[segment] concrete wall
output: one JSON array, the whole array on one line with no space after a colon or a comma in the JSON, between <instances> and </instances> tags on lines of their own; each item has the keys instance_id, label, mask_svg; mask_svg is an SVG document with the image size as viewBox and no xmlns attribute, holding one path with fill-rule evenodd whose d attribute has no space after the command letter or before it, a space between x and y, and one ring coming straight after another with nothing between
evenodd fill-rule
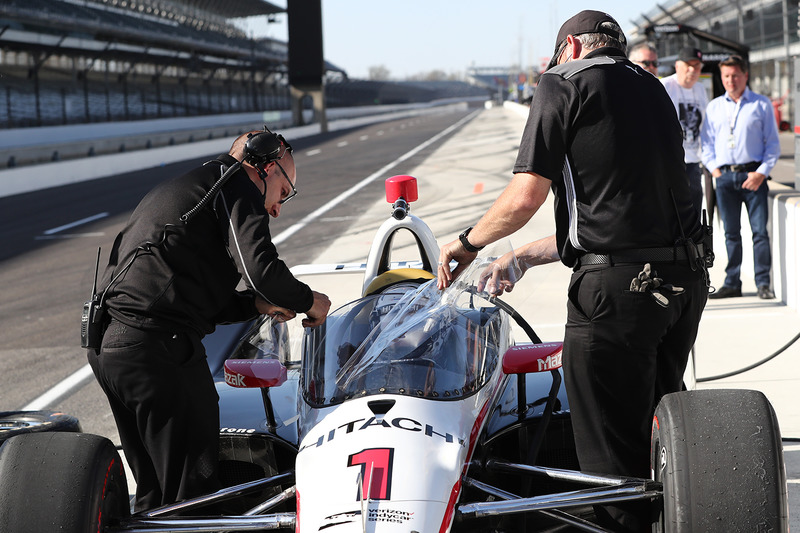
<instances>
[{"instance_id":1,"label":"concrete wall","mask_svg":"<svg viewBox=\"0 0 800 533\"><path fill-rule=\"evenodd\" d=\"M130 144L145 137L188 135L202 130L193 128L227 127L230 132L227 136L214 139L121 152L114 149L111 153L0 170L0 197L9 196L57 186L110 176L122 172L156 167L175 162L227 152L236 136L247 131L261 129L267 117L261 114L245 116L199 117L182 125L195 127L187 129L169 129L169 121L145 121L141 124L120 123L39 128L23 130L8 130L0 132L0 146L17 138L28 143L25 147L18 141L18 148L49 152L54 145L43 143L46 139L60 138L76 139L75 143L83 146L82 153L86 153L87 147L114 139ZM442 102L396 106L373 106L358 108L345 108L330 111L329 132L383 121L424 114L450 112L455 109L466 109L468 103ZM321 133L319 124L285 128L278 122L285 117L277 116L275 121L266 121L267 125L278 130L289 140ZM235 125L223 126L219 123L232 121ZM239 120L252 122L243 124ZM131 133L122 137L123 132Z\"/></svg>"}]
</instances>

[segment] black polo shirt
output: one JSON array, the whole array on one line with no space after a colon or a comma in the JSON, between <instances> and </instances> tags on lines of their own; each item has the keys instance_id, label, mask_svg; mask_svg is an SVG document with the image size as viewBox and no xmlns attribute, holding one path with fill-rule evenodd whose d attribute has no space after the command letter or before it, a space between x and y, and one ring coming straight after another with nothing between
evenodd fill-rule
<instances>
[{"instance_id":1,"label":"black polo shirt","mask_svg":"<svg viewBox=\"0 0 800 533\"><path fill-rule=\"evenodd\" d=\"M179 217L194 207L235 159L225 154L217 159L182 176L161 183L147 194L134 211L129 221L114 243L101 287L107 287L105 303L114 318L133 327L150 330L193 331L202 336L213 331L217 324L246 321L258 315L254 299L256 294L278 305L304 313L314 304L310 287L295 278L281 259L271 239L268 216L261 193L242 168L233 174L212 201L184 225ZM241 280L247 290L236 291Z\"/></svg>"},{"instance_id":2,"label":"black polo shirt","mask_svg":"<svg viewBox=\"0 0 800 533\"><path fill-rule=\"evenodd\" d=\"M700 231L699 219L692 205L685 167L681 128L671 100L658 79L627 60L621 51L609 47L593 51L584 58L557 66L542 75L533 99L513 173L533 172L551 180L555 198L556 234L559 253L563 263L572 267L577 258L585 252L601 253L640 248L671 246L683 235L694 236Z\"/></svg>"}]
</instances>

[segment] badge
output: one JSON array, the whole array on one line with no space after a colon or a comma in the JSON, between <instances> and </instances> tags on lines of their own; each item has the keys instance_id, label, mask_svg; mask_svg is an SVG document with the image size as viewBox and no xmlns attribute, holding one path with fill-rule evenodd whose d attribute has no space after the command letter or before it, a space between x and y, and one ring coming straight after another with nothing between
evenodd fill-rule
<instances>
[{"instance_id":1,"label":"badge","mask_svg":"<svg viewBox=\"0 0 800 533\"><path fill-rule=\"evenodd\" d=\"M736 146L736 144L735 139L733 135L730 135L728 138L728 146L730 149L734 149Z\"/></svg>"}]
</instances>

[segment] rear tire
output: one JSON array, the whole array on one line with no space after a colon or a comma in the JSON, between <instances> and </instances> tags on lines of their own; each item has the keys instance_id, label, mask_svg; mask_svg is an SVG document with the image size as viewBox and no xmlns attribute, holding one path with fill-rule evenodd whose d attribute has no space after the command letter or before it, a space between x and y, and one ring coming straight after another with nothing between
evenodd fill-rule
<instances>
[{"instance_id":1,"label":"rear tire","mask_svg":"<svg viewBox=\"0 0 800 533\"><path fill-rule=\"evenodd\" d=\"M655 481L663 482L663 505L653 530L658 533L729 533L733 531L764 531L789 532L787 486L781 438L776 416L769 402L761 392L749 390L699 390L665 395L655 412L651 444L651 464Z\"/></svg>"},{"instance_id":2,"label":"rear tire","mask_svg":"<svg viewBox=\"0 0 800 533\"><path fill-rule=\"evenodd\" d=\"M46 532L67 531L77 533L100 533L107 526L130 514L129 496L123 464L113 444L106 438L91 434L48 432L16 436L6 441L0 449L0 533L12 533L25 531Z\"/></svg>"},{"instance_id":3,"label":"rear tire","mask_svg":"<svg viewBox=\"0 0 800 533\"><path fill-rule=\"evenodd\" d=\"M77 418L60 413L48 411L13 411L9 412L0 412L0 443L14 436L22 434L52 431L61 432L81 432L81 427Z\"/></svg>"}]
</instances>

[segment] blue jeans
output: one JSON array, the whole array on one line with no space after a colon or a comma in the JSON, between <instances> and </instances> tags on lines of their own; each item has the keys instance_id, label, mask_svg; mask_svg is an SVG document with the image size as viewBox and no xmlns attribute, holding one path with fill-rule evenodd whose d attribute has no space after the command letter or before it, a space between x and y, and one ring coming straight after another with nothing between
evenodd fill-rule
<instances>
[{"instance_id":1,"label":"blue jeans","mask_svg":"<svg viewBox=\"0 0 800 533\"><path fill-rule=\"evenodd\" d=\"M771 253L767 227L768 219L768 187L766 181L755 191L743 189L742 184L747 178L747 172L726 172L716 179L716 196L719 214L724 226L728 261L724 286L736 289L741 288L740 277L742 258L741 219L741 207L743 203L747 210L753 238L755 281L757 286L770 285Z\"/></svg>"}]
</instances>

